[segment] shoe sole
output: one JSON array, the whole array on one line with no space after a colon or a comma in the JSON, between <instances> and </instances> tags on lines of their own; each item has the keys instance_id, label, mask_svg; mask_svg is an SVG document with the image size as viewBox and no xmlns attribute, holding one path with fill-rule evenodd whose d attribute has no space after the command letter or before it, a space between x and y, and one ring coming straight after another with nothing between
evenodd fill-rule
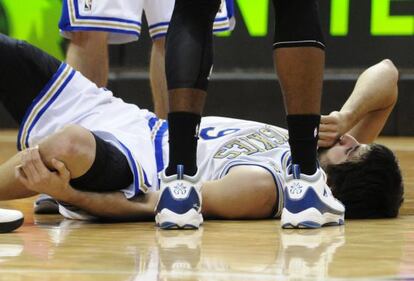
<instances>
[{"instance_id":1,"label":"shoe sole","mask_svg":"<svg viewBox=\"0 0 414 281\"><path fill-rule=\"evenodd\" d=\"M292 213L284 207L282 214L281 221L281 227L285 229L292 228L311 229L315 229L328 226L337 226L344 225L344 216L330 213L325 213L323 214L315 208L309 208L301 212L297 213Z\"/></svg>"},{"instance_id":2,"label":"shoe sole","mask_svg":"<svg viewBox=\"0 0 414 281\"><path fill-rule=\"evenodd\" d=\"M45 200L38 203L34 208L34 213L37 214L59 214L59 209L58 204L54 201L49 200Z\"/></svg>"},{"instance_id":3,"label":"shoe sole","mask_svg":"<svg viewBox=\"0 0 414 281\"><path fill-rule=\"evenodd\" d=\"M198 213L196 210L192 209L187 212L183 214L179 214L175 213L168 209L164 209L155 216L156 225L162 229L168 230L179 229L198 229L203 222L202 214Z\"/></svg>"},{"instance_id":4,"label":"shoe sole","mask_svg":"<svg viewBox=\"0 0 414 281\"><path fill-rule=\"evenodd\" d=\"M9 222L0 222L0 233L6 233L11 232L18 228L23 224L24 220L24 218L21 218L21 219Z\"/></svg>"}]
</instances>

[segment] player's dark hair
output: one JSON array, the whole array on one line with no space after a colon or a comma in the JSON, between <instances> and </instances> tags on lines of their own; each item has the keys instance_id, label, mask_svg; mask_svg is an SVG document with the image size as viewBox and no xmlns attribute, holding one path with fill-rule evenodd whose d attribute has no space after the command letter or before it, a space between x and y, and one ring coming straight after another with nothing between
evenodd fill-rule
<instances>
[{"instance_id":1,"label":"player's dark hair","mask_svg":"<svg viewBox=\"0 0 414 281\"><path fill-rule=\"evenodd\" d=\"M385 146L377 144L371 144L368 152L362 155L361 159L357 161L349 161L335 165L329 165L326 170L328 175L328 184L332 189L333 195L345 205L346 210L345 217L351 219L391 218L397 217L403 200L404 190L401 173L397 160L393 152Z\"/></svg>"}]
</instances>

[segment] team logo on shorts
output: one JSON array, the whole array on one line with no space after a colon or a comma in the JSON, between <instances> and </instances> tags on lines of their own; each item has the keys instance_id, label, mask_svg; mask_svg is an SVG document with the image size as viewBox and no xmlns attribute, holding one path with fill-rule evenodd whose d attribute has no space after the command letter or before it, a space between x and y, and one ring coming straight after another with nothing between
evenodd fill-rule
<instances>
[{"instance_id":1,"label":"team logo on shorts","mask_svg":"<svg viewBox=\"0 0 414 281\"><path fill-rule=\"evenodd\" d=\"M84 11L87 12L91 11L92 9L92 1L94 0L85 0L84 5Z\"/></svg>"}]
</instances>

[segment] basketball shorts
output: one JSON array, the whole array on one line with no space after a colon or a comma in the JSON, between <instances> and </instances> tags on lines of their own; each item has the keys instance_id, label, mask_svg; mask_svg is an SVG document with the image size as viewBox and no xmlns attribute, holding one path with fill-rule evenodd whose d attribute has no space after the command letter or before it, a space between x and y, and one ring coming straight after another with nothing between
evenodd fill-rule
<instances>
[{"instance_id":1,"label":"basketball shorts","mask_svg":"<svg viewBox=\"0 0 414 281\"><path fill-rule=\"evenodd\" d=\"M66 125L75 124L83 127L94 133L99 138L109 143L121 152L126 158L133 175L133 182L127 187L121 190L128 199L147 192L158 187L158 180L154 155L154 149L148 119L154 115L146 110L141 110L135 105L124 103L121 99L113 97L111 92L103 88L99 88L69 66L63 62L57 71L29 106L19 128L18 139L18 149L22 150L36 145L44 138L56 132Z\"/></svg>"},{"instance_id":2,"label":"basketball shorts","mask_svg":"<svg viewBox=\"0 0 414 281\"><path fill-rule=\"evenodd\" d=\"M104 31L109 33L109 44L121 44L131 42L139 39L142 27L142 13L145 12L151 38L154 39L165 36L167 31L174 7L174 0L74 0L63 0L62 13L59 26L62 36L69 38L71 37L71 32L82 31ZM228 12L226 2L227 1L223 0L221 6L214 23L214 32L221 32L230 30L234 20L232 11Z\"/></svg>"}]
</instances>

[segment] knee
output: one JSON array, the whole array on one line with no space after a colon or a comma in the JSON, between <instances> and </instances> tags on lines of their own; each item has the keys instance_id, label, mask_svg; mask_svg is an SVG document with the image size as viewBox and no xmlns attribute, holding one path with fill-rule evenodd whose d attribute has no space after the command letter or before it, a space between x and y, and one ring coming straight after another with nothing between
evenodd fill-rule
<instances>
[{"instance_id":1,"label":"knee","mask_svg":"<svg viewBox=\"0 0 414 281\"><path fill-rule=\"evenodd\" d=\"M95 144L93 136L89 131L82 127L77 125L67 125L58 132L50 136L39 143L39 148L42 156L46 162L50 162L54 158L67 163L83 157L92 158L95 151Z\"/></svg>"}]
</instances>

